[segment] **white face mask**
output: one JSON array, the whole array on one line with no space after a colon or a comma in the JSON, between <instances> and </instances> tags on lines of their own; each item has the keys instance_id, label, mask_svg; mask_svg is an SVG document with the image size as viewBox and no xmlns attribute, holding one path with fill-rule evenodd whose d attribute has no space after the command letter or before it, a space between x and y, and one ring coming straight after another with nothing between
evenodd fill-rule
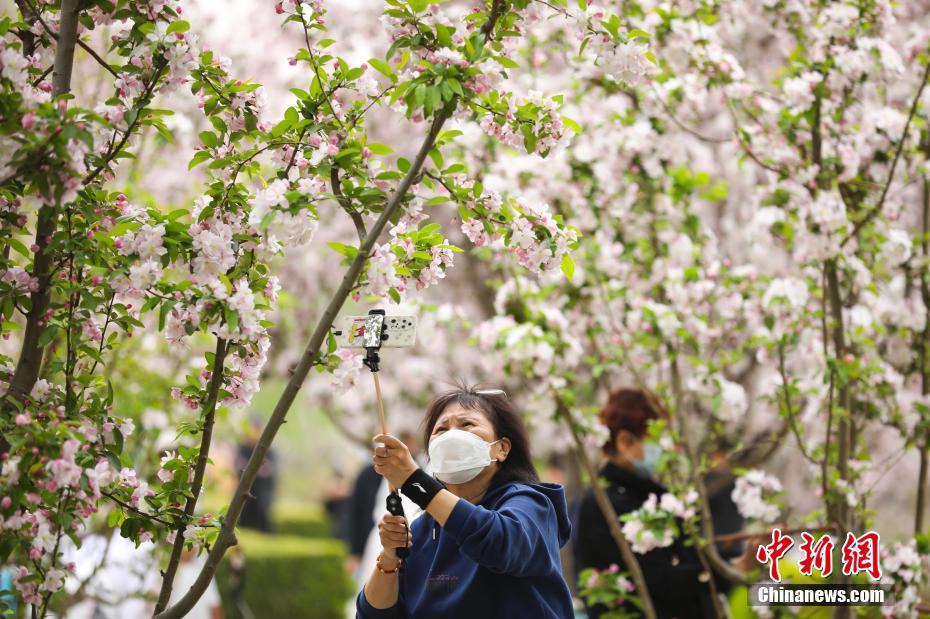
<instances>
[{"instance_id":1,"label":"white face mask","mask_svg":"<svg viewBox=\"0 0 930 619\"><path fill-rule=\"evenodd\" d=\"M460 484L465 483L473 479L492 462L490 455L490 447L500 440L489 443L473 433L457 429L452 429L431 440L428 449L431 467L436 478L446 483L453 484Z\"/></svg>"}]
</instances>

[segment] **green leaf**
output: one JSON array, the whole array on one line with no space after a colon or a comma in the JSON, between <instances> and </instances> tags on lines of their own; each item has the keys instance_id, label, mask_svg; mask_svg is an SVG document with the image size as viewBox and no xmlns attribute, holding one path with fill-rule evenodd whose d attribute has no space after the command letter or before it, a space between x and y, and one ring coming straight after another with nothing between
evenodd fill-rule
<instances>
[{"instance_id":1,"label":"green leaf","mask_svg":"<svg viewBox=\"0 0 930 619\"><path fill-rule=\"evenodd\" d=\"M207 151L201 150L197 151L191 159L188 168L189 170L206 161L210 159L212 155Z\"/></svg>"},{"instance_id":2,"label":"green leaf","mask_svg":"<svg viewBox=\"0 0 930 619\"><path fill-rule=\"evenodd\" d=\"M499 64L506 68L515 69L521 67L518 63L507 57L503 56L499 56L495 58Z\"/></svg>"},{"instance_id":3,"label":"green leaf","mask_svg":"<svg viewBox=\"0 0 930 619\"><path fill-rule=\"evenodd\" d=\"M370 142L366 144L366 145L371 152L377 155L387 155L391 154L395 151L388 146L384 144L375 142Z\"/></svg>"},{"instance_id":4,"label":"green leaf","mask_svg":"<svg viewBox=\"0 0 930 619\"><path fill-rule=\"evenodd\" d=\"M416 86L413 91L413 97L414 107L422 107L424 103L426 93L426 89L425 85L421 83Z\"/></svg>"},{"instance_id":5,"label":"green leaf","mask_svg":"<svg viewBox=\"0 0 930 619\"><path fill-rule=\"evenodd\" d=\"M561 269L563 273L570 282L573 277L575 267L574 262L570 255L568 253L564 253L561 262Z\"/></svg>"},{"instance_id":6,"label":"green leaf","mask_svg":"<svg viewBox=\"0 0 930 619\"><path fill-rule=\"evenodd\" d=\"M48 325L42 331L38 339L37 346L40 347L45 347L54 340L59 329L56 325Z\"/></svg>"},{"instance_id":7,"label":"green leaf","mask_svg":"<svg viewBox=\"0 0 930 619\"><path fill-rule=\"evenodd\" d=\"M289 130L292 127L293 123L291 119L285 117L271 129L270 137L275 138L279 137Z\"/></svg>"},{"instance_id":8,"label":"green leaf","mask_svg":"<svg viewBox=\"0 0 930 619\"><path fill-rule=\"evenodd\" d=\"M390 64L384 61L372 57L368 62L375 70L394 81L396 81L396 77Z\"/></svg>"},{"instance_id":9,"label":"green leaf","mask_svg":"<svg viewBox=\"0 0 930 619\"><path fill-rule=\"evenodd\" d=\"M459 81L451 79L446 82L454 93L460 97L464 97L465 95L461 85Z\"/></svg>"},{"instance_id":10,"label":"green leaf","mask_svg":"<svg viewBox=\"0 0 930 619\"><path fill-rule=\"evenodd\" d=\"M424 109L429 113L437 108L441 100L441 92L439 88L435 87L426 88L425 105Z\"/></svg>"},{"instance_id":11,"label":"green leaf","mask_svg":"<svg viewBox=\"0 0 930 619\"><path fill-rule=\"evenodd\" d=\"M18 253L28 258L31 257L31 253L24 243L14 238L8 238L7 243Z\"/></svg>"},{"instance_id":12,"label":"green leaf","mask_svg":"<svg viewBox=\"0 0 930 619\"><path fill-rule=\"evenodd\" d=\"M436 23L436 30L437 40L441 47L453 47L452 34L452 29L440 23Z\"/></svg>"},{"instance_id":13,"label":"green leaf","mask_svg":"<svg viewBox=\"0 0 930 619\"><path fill-rule=\"evenodd\" d=\"M203 144L211 148L216 148L220 144L219 140L216 135L212 132L208 131L204 131L199 133L199 137Z\"/></svg>"},{"instance_id":14,"label":"green leaf","mask_svg":"<svg viewBox=\"0 0 930 619\"><path fill-rule=\"evenodd\" d=\"M182 33L188 31L191 25L186 21L182 20L179 20L174 22L169 25L166 31L167 34L178 33Z\"/></svg>"},{"instance_id":15,"label":"green leaf","mask_svg":"<svg viewBox=\"0 0 930 619\"><path fill-rule=\"evenodd\" d=\"M108 514L107 519L107 526L110 528L114 528L120 524L122 519L124 515L121 511L117 510L113 510Z\"/></svg>"},{"instance_id":16,"label":"green leaf","mask_svg":"<svg viewBox=\"0 0 930 619\"><path fill-rule=\"evenodd\" d=\"M562 116L563 124L571 129L577 134L581 134L582 130L581 126L574 120L566 116Z\"/></svg>"},{"instance_id":17,"label":"green leaf","mask_svg":"<svg viewBox=\"0 0 930 619\"><path fill-rule=\"evenodd\" d=\"M331 242L327 245L333 249L337 252L349 258L354 258L359 250L356 247L336 242Z\"/></svg>"},{"instance_id":18,"label":"green leaf","mask_svg":"<svg viewBox=\"0 0 930 619\"><path fill-rule=\"evenodd\" d=\"M164 330L167 316L169 312L173 307L176 303L173 301L164 301L159 309L159 324L158 329L160 331Z\"/></svg>"},{"instance_id":19,"label":"green leaf","mask_svg":"<svg viewBox=\"0 0 930 619\"><path fill-rule=\"evenodd\" d=\"M429 151L429 155L432 160L438 169L442 169L444 162L443 157L441 153L438 149L434 147Z\"/></svg>"}]
</instances>

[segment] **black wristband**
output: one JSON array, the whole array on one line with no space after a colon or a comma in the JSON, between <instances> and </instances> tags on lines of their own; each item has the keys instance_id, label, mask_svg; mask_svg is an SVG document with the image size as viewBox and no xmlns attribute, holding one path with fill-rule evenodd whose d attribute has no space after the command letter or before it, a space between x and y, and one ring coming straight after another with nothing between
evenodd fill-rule
<instances>
[{"instance_id":1,"label":"black wristband","mask_svg":"<svg viewBox=\"0 0 930 619\"><path fill-rule=\"evenodd\" d=\"M401 492L417 505L421 508L425 510L435 495L440 491L444 489L444 485L419 468L412 474L411 474L401 487Z\"/></svg>"}]
</instances>

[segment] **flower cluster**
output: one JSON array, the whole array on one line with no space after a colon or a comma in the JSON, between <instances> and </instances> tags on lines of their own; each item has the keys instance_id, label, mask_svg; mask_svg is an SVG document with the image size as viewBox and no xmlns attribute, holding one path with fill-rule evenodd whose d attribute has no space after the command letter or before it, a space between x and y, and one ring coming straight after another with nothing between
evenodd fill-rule
<instances>
[{"instance_id":1,"label":"flower cluster","mask_svg":"<svg viewBox=\"0 0 930 619\"><path fill-rule=\"evenodd\" d=\"M644 554L654 549L670 546L681 531L681 521L688 521L694 518L696 514L697 491L691 489L680 499L669 493L662 494L661 498L652 493L638 510L622 516L624 536L628 539L634 552Z\"/></svg>"},{"instance_id":2,"label":"flower cluster","mask_svg":"<svg viewBox=\"0 0 930 619\"><path fill-rule=\"evenodd\" d=\"M742 516L747 519L770 523L775 521L779 516L781 509L776 500L783 491L782 483L773 476L759 470L750 470L738 477L732 492L732 498Z\"/></svg>"}]
</instances>

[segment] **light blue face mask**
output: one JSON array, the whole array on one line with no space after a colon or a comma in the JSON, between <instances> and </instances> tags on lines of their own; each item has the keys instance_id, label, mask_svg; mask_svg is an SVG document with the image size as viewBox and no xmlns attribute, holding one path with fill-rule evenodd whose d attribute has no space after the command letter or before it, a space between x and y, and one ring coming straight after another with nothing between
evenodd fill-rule
<instances>
[{"instance_id":1,"label":"light blue face mask","mask_svg":"<svg viewBox=\"0 0 930 619\"><path fill-rule=\"evenodd\" d=\"M643 459L634 463L634 468L644 476L651 478L655 476L659 460L663 452L662 448L658 445L653 443L647 443L644 447Z\"/></svg>"}]
</instances>

